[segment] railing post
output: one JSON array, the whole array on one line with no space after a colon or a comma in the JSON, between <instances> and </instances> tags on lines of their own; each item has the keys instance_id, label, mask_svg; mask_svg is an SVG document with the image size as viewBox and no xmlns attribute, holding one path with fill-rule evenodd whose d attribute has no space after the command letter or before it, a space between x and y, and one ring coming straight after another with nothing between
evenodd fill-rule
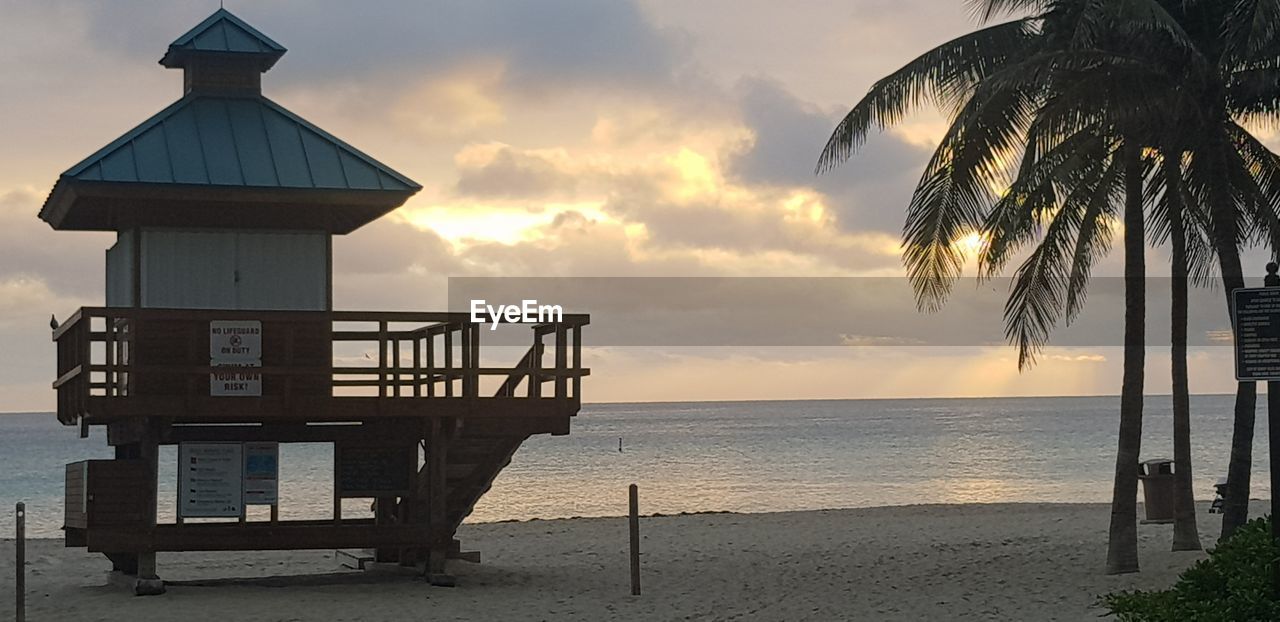
<instances>
[{"instance_id":1,"label":"railing post","mask_svg":"<svg viewBox=\"0 0 1280 622\"><path fill-rule=\"evenodd\" d=\"M444 335L444 365L445 397L452 397L454 393L453 388L453 340L452 336L453 328L452 324L445 326Z\"/></svg>"},{"instance_id":2,"label":"railing post","mask_svg":"<svg viewBox=\"0 0 1280 622\"><path fill-rule=\"evenodd\" d=\"M555 397L559 400L567 400L568 396L567 359L568 352L567 335L567 329L563 323L557 323L555 335L556 342L555 365L556 369L555 388Z\"/></svg>"},{"instance_id":3,"label":"railing post","mask_svg":"<svg viewBox=\"0 0 1280 622\"><path fill-rule=\"evenodd\" d=\"M471 368L470 372L471 384L470 398L479 398L480 386L480 375L479 371L480 365L480 325L474 323L469 325L472 335L470 346L472 350L471 357Z\"/></svg>"},{"instance_id":4,"label":"railing post","mask_svg":"<svg viewBox=\"0 0 1280 622\"><path fill-rule=\"evenodd\" d=\"M126 371L125 370L124 387L125 395L132 395L136 393L136 375L127 370L132 363L136 354L133 347L136 330L136 324L133 318L126 318L123 325L123 330L125 338L123 342L123 348L119 360L123 361Z\"/></svg>"},{"instance_id":5,"label":"railing post","mask_svg":"<svg viewBox=\"0 0 1280 622\"><path fill-rule=\"evenodd\" d=\"M413 394L414 397L421 397L422 370L421 357L421 347L418 339L415 335L412 342L413 352L412 356L413 374L414 379Z\"/></svg>"},{"instance_id":6,"label":"railing post","mask_svg":"<svg viewBox=\"0 0 1280 622\"><path fill-rule=\"evenodd\" d=\"M77 379L75 393L76 411L77 417L84 417L87 412L87 402L91 384L91 374L89 370L91 363L91 314L82 314L74 329L77 346L76 364L81 365L83 371Z\"/></svg>"},{"instance_id":7,"label":"railing post","mask_svg":"<svg viewBox=\"0 0 1280 622\"><path fill-rule=\"evenodd\" d=\"M465 398L471 397L470 384L471 377L470 370L473 366L470 359L472 335L469 324L460 324L460 331L461 348L460 357L461 385L462 396Z\"/></svg>"},{"instance_id":8,"label":"railing post","mask_svg":"<svg viewBox=\"0 0 1280 622\"><path fill-rule=\"evenodd\" d=\"M401 396L401 375L400 352L400 340L392 337L390 342L391 348L391 367L393 371L393 377L392 394L397 398Z\"/></svg>"},{"instance_id":9,"label":"railing post","mask_svg":"<svg viewBox=\"0 0 1280 622\"><path fill-rule=\"evenodd\" d=\"M435 384L435 354L434 350L435 338L435 334L428 329L425 337L426 351L427 397L435 397L436 393Z\"/></svg>"},{"instance_id":10,"label":"railing post","mask_svg":"<svg viewBox=\"0 0 1280 622\"><path fill-rule=\"evenodd\" d=\"M387 376L388 372L387 367L387 322L384 320L378 322L379 364L379 397L383 398L387 397Z\"/></svg>"},{"instance_id":11,"label":"railing post","mask_svg":"<svg viewBox=\"0 0 1280 622\"><path fill-rule=\"evenodd\" d=\"M106 366L104 394L108 397L115 396L116 377L114 344L115 340L113 323L113 319L109 313L104 316L104 361Z\"/></svg>"},{"instance_id":12,"label":"railing post","mask_svg":"<svg viewBox=\"0 0 1280 622\"><path fill-rule=\"evenodd\" d=\"M581 383L582 379L580 373L582 368L581 361L581 340L582 328L580 324L574 324L572 331L572 341L573 345L572 356L572 363L571 368L574 372L572 383L572 392L574 401L580 403L581 387Z\"/></svg>"},{"instance_id":13,"label":"railing post","mask_svg":"<svg viewBox=\"0 0 1280 622\"><path fill-rule=\"evenodd\" d=\"M536 329L532 355L529 361L529 379L528 394L530 398L541 398L541 364L543 349L543 334Z\"/></svg>"}]
</instances>

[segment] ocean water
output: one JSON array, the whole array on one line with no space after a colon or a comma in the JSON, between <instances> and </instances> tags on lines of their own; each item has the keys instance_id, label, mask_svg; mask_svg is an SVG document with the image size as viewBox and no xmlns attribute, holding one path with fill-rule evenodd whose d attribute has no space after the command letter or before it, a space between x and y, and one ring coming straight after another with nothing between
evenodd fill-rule
<instances>
[{"instance_id":1,"label":"ocean water","mask_svg":"<svg viewBox=\"0 0 1280 622\"><path fill-rule=\"evenodd\" d=\"M934 503L1029 502L1109 502L1118 420L1118 397L668 403L585 405L568 437L537 436L527 441L468 521L480 521L626 514L628 484L639 484L642 513L721 510L751 512ZM61 525L64 463L111 455L100 429L89 439L79 439L75 429L60 426L51 414L0 415L0 537L12 537L14 502L28 503L28 532L34 537L56 537ZM281 446L281 515L287 518L331 517L332 451L326 444ZM1225 475L1230 443L1232 396L1198 396L1192 398L1194 471L1197 499L1211 499L1215 480ZM1170 398L1153 396L1147 398L1142 459L1173 456ZM1256 432L1252 497L1269 498L1265 409L1261 407ZM160 520L173 520L176 451L171 446L161 453ZM343 516L368 515L368 501L346 500Z\"/></svg>"}]
</instances>

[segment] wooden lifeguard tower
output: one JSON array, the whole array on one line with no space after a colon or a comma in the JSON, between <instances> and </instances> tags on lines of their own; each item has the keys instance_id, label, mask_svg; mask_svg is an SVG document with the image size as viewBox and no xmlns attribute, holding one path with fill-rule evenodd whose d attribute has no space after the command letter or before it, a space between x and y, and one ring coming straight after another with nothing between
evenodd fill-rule
<instances>
[{"instance_id":1,"label":"wooden lifeguard tower","mask_svg":"<svg viewBox=\"0 0 1280 622\"><path fill-rule=\"evenodd\" d=\"M137 577L138 592L158 591L155 552L375 548L378 560L418 566L436 582L448 582L444 560L460 555L455 531L525 439L534 434L565 434L580 405L580 335L588 317L567 315L557 322L530 325L530 348L514 366L486 366L481 363L480 328L467 313L334 311L332 307L332 236L347 234L402 205L421 186L262 96L261 77L286 52L283 47L223 9L171 43L160 64L184 72L184 94L179 100L62 174L38 215L56 230L116 231L118 240L106 253L106 307L81 308L52 330L57 350L57 418L67 426L104 426L116 458L72 463L66 469L65 544L107 554L117 571ZM278 443L333 443L334 452L333 516L316 520L281 520L278 511ZM157 524L157 457L161 445L178 445L176 522ZM342 499L374 498L373 518L343 518ZM246 505L271 505L270 520L246 518Z\"/></svg>"}]
</instances>

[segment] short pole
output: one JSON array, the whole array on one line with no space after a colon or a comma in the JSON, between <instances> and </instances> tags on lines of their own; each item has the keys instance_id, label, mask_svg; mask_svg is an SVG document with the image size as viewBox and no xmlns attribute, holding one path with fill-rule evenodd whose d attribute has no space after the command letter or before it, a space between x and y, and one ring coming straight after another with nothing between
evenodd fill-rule
<instances>
[{"instance_id":1,"label":"short pole","mask_svg":"<svg viewBox=\"0 0 1280 622\"><path fill-rule=\"evenodd\" d=\"M640 578L640 561L639 554L640 540L639 529L638 488L636 484L631 484L629 488L629 517L630 539L630 560L631 594L635 596L641 595Z\"/></svg>"},{"instance_id":2,"label":"short pole","mask_svg":"<svg viewBox=\"0 0 1280 622\"><path fill-rule=\"evenodd\" d=\"M20 502L16 504L15 520L16 530L15 550L16 554L15 566L16 582L16 610L15 621L20 622L25 622L25 504Z\"/></svg>"},{"instance_id":3,"label":"short pole","mask_svg":"<svg viewBox=\"0 0 1280 622\"><path fill-rule=\"evenodd\" d=\"M1268 431L1270 483L1272 487L1271 502L1271 536L1274 543L1280 543L1280 497L1276 493L1280 478L1280 381L1267 381L1268 397ZM1266 287L1280 287L1280 266L1275 262L1269 262L1266 267L1267 274L1263 282ZM1273 559L1271 566L1273 597L1280 597L1280 559Z\"/></svg>"}]
</instances>

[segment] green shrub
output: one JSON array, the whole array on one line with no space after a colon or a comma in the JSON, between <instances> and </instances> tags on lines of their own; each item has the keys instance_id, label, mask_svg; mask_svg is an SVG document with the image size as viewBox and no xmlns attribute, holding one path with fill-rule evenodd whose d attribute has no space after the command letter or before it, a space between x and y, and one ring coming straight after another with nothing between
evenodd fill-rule
<instances>
[{"instance_id":1,"label":"green shrub","mask_svg":"<svg viewBox=\"0 0 1280 622\"><path fill-rule=\"evenodd\" d=\"M1121 622L1235 622L1280 620L1280 602L1272 597L1271 561L1276 558L1278 551L1270 536L1270 519L1264 518L1251 521L1200 561L1182 573L1177 581L1170 589L1159 591L1124 591L1104 596L1101 603Z\"/></svg>"}]
</instances>

